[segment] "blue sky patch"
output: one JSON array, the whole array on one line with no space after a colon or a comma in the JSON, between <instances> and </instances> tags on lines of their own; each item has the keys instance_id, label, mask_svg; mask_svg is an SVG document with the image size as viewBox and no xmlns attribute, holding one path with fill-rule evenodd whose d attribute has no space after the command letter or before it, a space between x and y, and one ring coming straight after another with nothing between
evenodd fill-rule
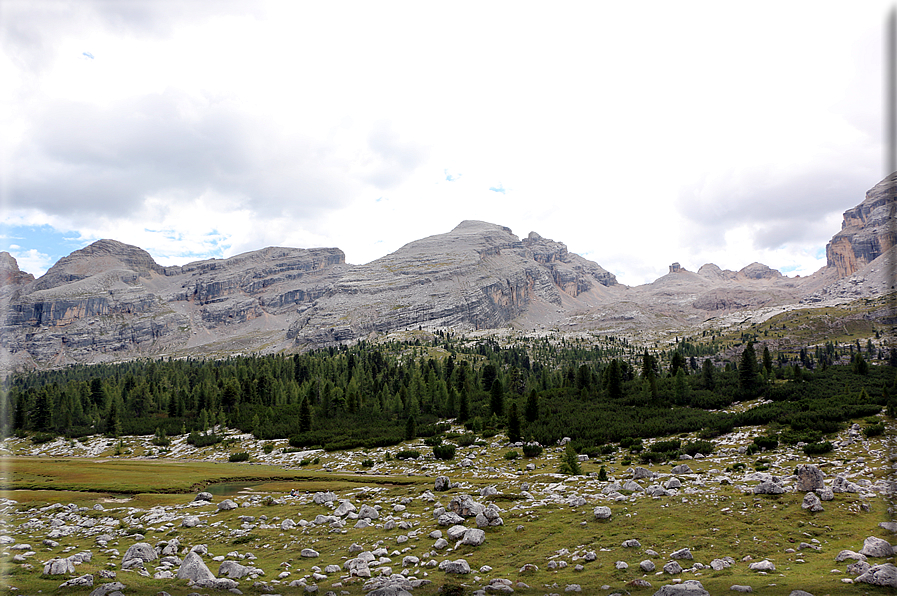
<instances>
[{"instance_id":1,"label":"blue sky patch","mask_svg":"<svg viewBox=\"0 0 897 596\"><path fill-rule=\"evenodd\" d=\"M497 192L502 194L506 194L506 190L501 183L498 186L494 186L489 188L490 191Z\"/></svg>"}]
</instances>

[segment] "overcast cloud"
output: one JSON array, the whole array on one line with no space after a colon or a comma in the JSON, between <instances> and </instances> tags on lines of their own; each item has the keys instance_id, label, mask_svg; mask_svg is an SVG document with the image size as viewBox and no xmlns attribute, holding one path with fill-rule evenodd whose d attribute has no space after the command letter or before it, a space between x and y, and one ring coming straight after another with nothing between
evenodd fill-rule
<instances>
[{"instance_id":1,"label":"overcast cloud","mask_svg":"<svg viewBox=\"0 0 897 596\"><path fill-rule=\"evenodd\" d=\"M735 270L757 260L789 273L809 274L825 264L824 244L840 227L840 216L886 174L882 166L883 30L888 3L762 2L743 5L714 2L569 2L559 6L488 3L352 2L348 3L4 0L0 5L0 125L4 131L0 183L1 248L15 255L23 269L39 274L74 248L107 236L145 248L163 265L231 255L268 246L338 246L352 263L368 262L422 236L449 231L463 219L481 219L510 227L521 238L534 230L597 262L629 284L646 283L665 273L673 260L694 271L707 261Z\"/></svg>"}]
</instances>

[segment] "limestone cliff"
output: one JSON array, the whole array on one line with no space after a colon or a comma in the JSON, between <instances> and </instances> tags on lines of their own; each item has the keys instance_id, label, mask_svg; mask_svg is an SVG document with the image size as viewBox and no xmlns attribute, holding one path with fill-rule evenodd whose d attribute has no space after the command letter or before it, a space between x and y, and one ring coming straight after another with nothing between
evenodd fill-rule
<instances>
[{"instance_id":1,"label":"limestone cliff","mask_svg":"<svg viewBox=\"0 0 897 596\"><path fill-rule=\"evenodd\" d=\"M897 171L877 184L867 192L865 200L857 206L844 212L842 228L826 246L827 266L836 270L839 278L851 276L880 256L897 243L897 230L894 226L894 211L897 204Z\"/></svg>"}]
</instances>

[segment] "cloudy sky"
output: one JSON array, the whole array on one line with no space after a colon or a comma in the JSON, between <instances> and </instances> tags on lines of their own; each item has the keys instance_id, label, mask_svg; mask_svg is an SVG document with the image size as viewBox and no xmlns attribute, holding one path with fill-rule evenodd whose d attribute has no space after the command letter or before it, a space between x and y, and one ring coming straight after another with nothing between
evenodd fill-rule
<instances>
[{"instance_id":1,"label":"cloudy sky","mask_svg":"<svg viewBox=\"0 0 897 596\"><path fill-rule=\"evenodd\" d=\"M607 268L626 284L646 283L664 274L673 260L693 271L708 261L735 270L757 260L791 274L810 274L825 263L824 244L840 228L841 214L884 176L883 116L884 24L888 2L499 2L249 2L169 0L1 0L0 5L0 165L0 248L15 255L22 269L39 275L61 257L100 238L112 238L147 249L161 265L228 256L268 246L339 246L351 264L372 261L418 238L448 231L465 218L507 225L521 238L534 230Z\"/></svg>"}]
</instances>

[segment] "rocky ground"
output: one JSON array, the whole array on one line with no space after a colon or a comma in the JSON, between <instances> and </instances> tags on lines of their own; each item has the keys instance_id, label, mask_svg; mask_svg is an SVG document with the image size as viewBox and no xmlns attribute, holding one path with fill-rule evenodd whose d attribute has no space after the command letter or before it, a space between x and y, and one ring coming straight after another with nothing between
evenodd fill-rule
<instances>
[{"instance_id":1,"label":"rocky ground","mask_svg":"<svg viewBox=\"0 0 897 596\"><path fill-rule=\"evenodd\" d=\"M371 484L305 492L300 484L235 492L229 495L80 495L71 502L56 502L50 490L20 498L10 490L3 497L0 541L7 593L147 593L304 593L377 595L434 592L442 585L456 585L470 593L717 594L724 590L778 594L801 588L811 594L843 594L884 593L897 586L897 570L889 537L897 528L891 520L894 466L885 437L865 438L856 425L838 435L834 453L812 459L787 445L752 457L744 451L763 428L743 429L716 439L713 454L654 465L623 464L623 451L595 462L581 455L584 476L556 475L564 447L551 445L537 458L506 459L505 453L522 448L497 436L459 449L454 461L435 461L420 441L388 448L330 453L319 451L285 452L286 441L259 441L227 431L253 463L338 474L371 475ZM182 435L161 451L146 437L128 437L120 442L99 436L33 445L26 439L6 439L0 455L82 458L137 458L150 470L154 460L225 461L235 447L193 448ZM408 477L410 485L377 483L383 475ZM418 449L420 459L396 460L402 449ZM608 480L597 478L602 465Z\"/></svg>"}]
</instances>

